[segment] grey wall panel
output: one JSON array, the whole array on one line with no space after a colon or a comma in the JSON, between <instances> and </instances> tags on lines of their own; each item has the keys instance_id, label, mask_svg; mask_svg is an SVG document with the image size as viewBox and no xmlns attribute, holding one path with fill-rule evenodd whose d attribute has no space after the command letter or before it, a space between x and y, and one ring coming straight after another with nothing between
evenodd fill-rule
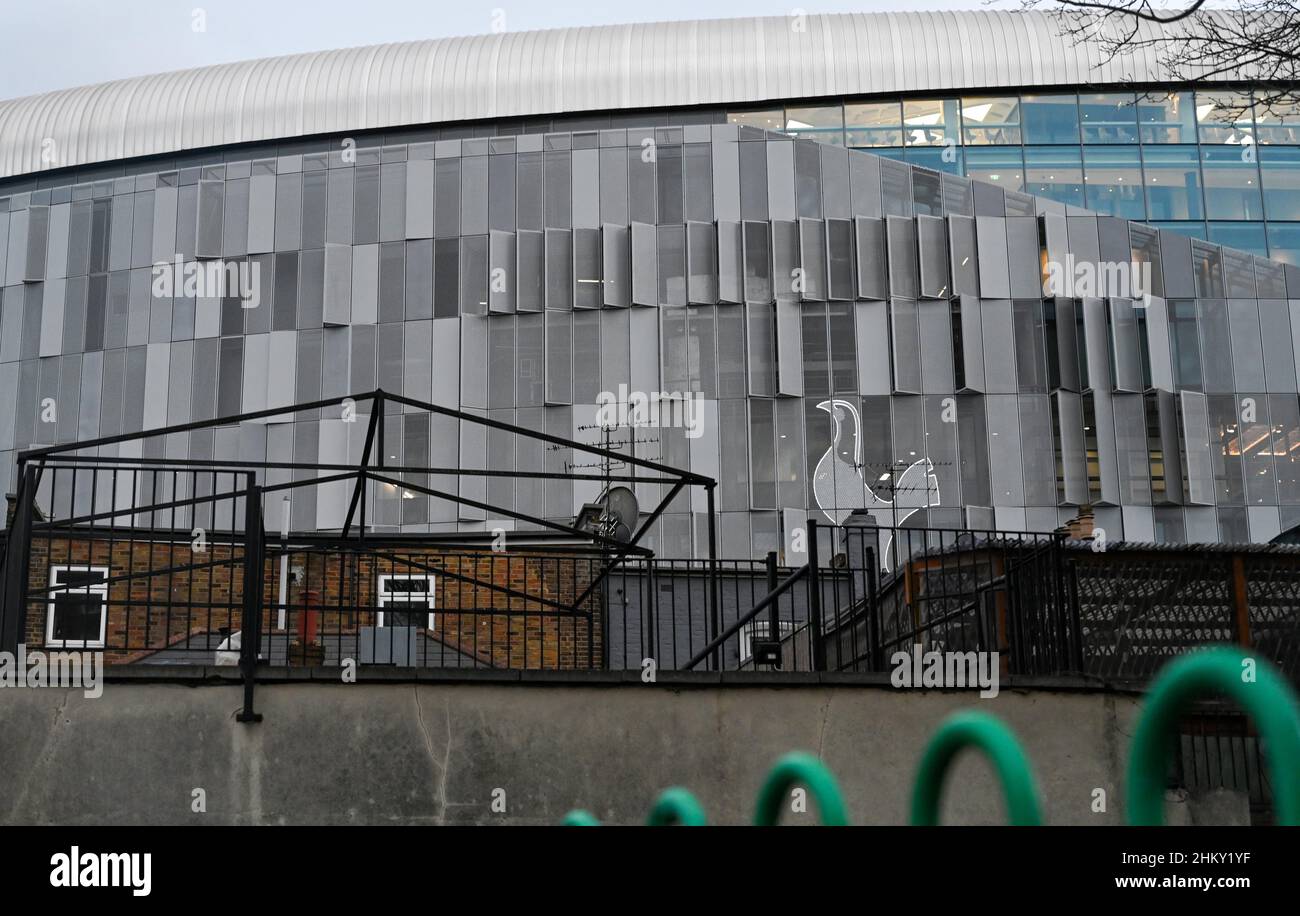
<instances>
[{"instance_id":1,"label":"grey wall panel","mask_svg":"<svg viewBox=\"0 0 1300 916\"><path fill-rule=\"evenodd\" d=\"M1133 301L1116 297L1109 301L1111 351L1114 355L1114 390L1126 392L1139 392L1143 390L1142 360L1139 342L1139 331ZM1101 365L1093 361L1090 353L1089 366ZM1096 388L1096 378L1093 383Z\"/></svg>"},{"instance_id":2,"label":"grey wall panel","mask_svg":"<svg viewBox=\"0 0 1300 916\"><path fill-rule=\"evenodd\" d=\"M788 140L768 140L766 144L767 152L767 173L768 203L770 218L774 220L795 220L798 216L795 191L794 170L794 143Z\"/></svg>"},{"instance_id":3,"label":"grey wall panel","mask_svg":"<svg viewBox=\"0 0 1300 916\"><path fill-rule=\"evenodd\" d=\"M64 316L64 308L66 293L66 280L50 280L44 284L40 331L39 356L44 357L58 356L62 353Z\"/></svg>"},{"instance_id":4,"label":"grey wall panel","mask_svg":"<svg viewBox=\"0 0 1300 916\"><path fill-rule=\"evenodd\" d=\"M545 248L543 232L531 230L519 230L516 235L517 273L518 278L516 304L517 310L521 312L539 312L545 308Z\"/></svg>"},{"instance_id":5,"label":"grey wall panel","mask_svg":"<svg viewBox=\"0 0 1300 916\"><path fill-rule=\"evenodd\" d=\"M1186 236L1167 230L1161 230L1159 234L1166 298L1190 298L1196 295L1191 255L1191 240Z\"/></svg>"},{"instance_id":6,"label":"grey wall panel","mask_svg":"<svg viewBox=\"0 0 1300 916\"><path fill-rule=\"evenodd\" d=\"M275 240L277 176L270 174L254 174L250 179L247 238L247 250L251 253L264 253L276 250ZM165 231L162 220L170 223L174 221L175 207L175 190L159 188L158 195L171 191L171 200L166 202L165 207L159 207L157 197L155 203L155 243L160 231ZM352 198L349 193L349 205ZM171 212L169 219L168 208Z\"/></svg>"},{"instance_id":7,"label":"grey wall panel","mask_svg":"<svg viewBox=\"0 0 1300 916\"><path fill-rule=\"evenodd\" d=\"M1182 416L1183 446L1182 450L1183 460L1182 472L1186 486L1187 502L1191 505L1214 505L1214 461L1210 444L1210 431L1209 408L1204 395L1199 391L1178 391L1179 411Z\"/></svg>"},{"instance_id":8,"label":"grey wall panel","mask_svg":"<svg viewBox=\"0 0 1300 916\"><path fill-rule=\"evenodd\" d=\"M405 237L409 239L433 238L434 232L434 162L430 160L417 160L406 163L406 180L404 209L405 229Z\"/></svg>"},{"instance_id":9,"label":"grey wall panel","mask_svg":"<svg viewBox=\"0 0 1300 916\"><path fill-rule=\"evenodd\" d=\"M856 345L858 376L860 393L864 395L889 395L892 390L892 380L890 350L889 308L886 301L862 301L855 304Z\"/></svg>"},{"instance_id":10,"label":"grey wall panel","mask_svg":"<svg viewBox=\"0 0 1300 916\"><path fill-rule=\"evenodd\" d=\"M860 217L855 220L856 257L858 297L862 299L887 299L889 295L888 268L885 221L878 218Z\"/></svg>"},{"instance_id":11,"label":"grey wall panel","mask_svg":"<svg viewBox=\"0 0 1300 916\"><path fill-rule=\"evenodd\" d=\"M1270 392L1293 393L1297 391L1297 380L1291 316L1287 301L1282 299L1261 299L1251 303L1257 305L1263 345L1263 358L1266 377L1266 390Z\"/></svg>"},{"instance_id":12,"label":"grey wall panel","mask_svg":"<svg viewBox=\"0 0 1300 916\"><path fill-rule=\"evenodd\" d=\"M913 219L890 215L886 221L887 231L888 267L891 295L915 299L919 293L919 274L917 260L917 246L916 223Z\"/></svg>"},{"instance_id":13,"label":"grey wall panel","mask_svg":"<svg viewBox=\"0 0 1300 916\"><path fill-rule=\"evenodd\" d=\"M45 261L45 279L60 279L67 276L69 235L71 212L71 204L65 203L49 207L48 252ZM147 260L152 245L144 252ZM3 266L0 264L0 276L3 276ZM152 208L152 195L148 195ZM146 195L137 195L137 200ZM135 266L145 266L143 263Z\"/></svg>"},{"instance_id":14,"label":"grey wall panel","mask_svg":"<svg viewBox=\"0 0 1300 916\"><path fill-rule=\"evenodd\" d=\"M777 394L802 397L803 391L802 327L800 306L797 302L779 301L776 304L776 341L778 366L777 377Z\"/></svg>"},{"instance_id":15,"label":"grey wall panel","mask_svg":"<svg viewBox=\"0 0 1300 916\"><path fill-rule=\"evenodd\" d=\"M1010 294L1013 298L1037 298L1041 295L1042 281L1037 219L1032 217L1009 217L1006 222Z\"/></svg>"},{"instance_id":16,"label":"grey wall panel","mask_svg":"<svg viewBox=\"0 0 1300 916\"><path fill-rule=\"evenodd\" d=\"M1266 384L1262 342L1260 334L1259 308L1256 299L1230 299L1228 303L1228 308L1235 387L1238 392L1257 392L1265 390Z\"/></svg>"},{"instance_id":17,"label":"grey wall panel","mask_svg":"<svg viewBox=\"0 0 1300 916\"><path fill-rule=\"evenodd\" d=\"M1081 381L1086 389L1111 391L1109 340L1110 336L1107 319L1106 303L1100 299L1085 298L1079 301L1083 316L1084 339L1082 343L1086 357L1086 362L1088 369L1088 379Z\"/></svg>"},{"instance_id":18,"label":"grey wall panel","mask_svg":"<svg viewBox=\"0 0 1300 916\"><path fill-rule=\"evenodd\" d=\"M27 263L27 241L30 212L27 208L9 212L9 230L6 260L7 264L7 271L4 277L4 285L15 285L24 282Z\"/></svg>"},{"instance_id":19,"label":"grey wall panel","mask_svg":"<svg viewBox=\"0 0 1300 916\"><path fill-rule=\"evenodd\" d=\"M278 331L270 333L269 352L267 402L267 408L287 406L294 404L297 374L297 331Z\"/></svg>"},{"instance_id":20,"label":"grey wall panel","mask_svg":"<svg viewBox=\"0 0 1300 916\"><path fill-rule=\"evenodd\" d=\"M991 395L986 398L990 454L990 462L993 503L995 507L1014 507L1024 505L1024 485L1022 471L1021 443L1017 398L1012 395Z\"/></svg>"},{"instance_id":21,"label":"grey wall panel","mask_svg":"<svg viewBox=\"0 0 1300 916\"><path fill-rule=\"evenodd\" d=\"M1179 432L1179 405L1177 397L1171 391L1157 390L1147 408L1156 410L1164 481L1164 493L1153 492L1153 501L1163 504L1180 505L1184 502L1185 483Z\"/></svg>"},{"instance_id":22,"label":"grey wall panel","mask_svg":"<svg viewBox=\"0 0 1300 916\"><path fill-rule=\"evenodd\" d=\"M716 219L720 221L735 221L741 219L739 160L739 146L737 142L723 140L715 138L712 144L713 203Z\"/></svg>"},{"instance_id":23,"label":"grey wall panel","mask_svg":"<svg viewBox=\"0 0 1300 916\"><path fill-rule=\"evenodd\" d=\"M268 388L270 376L270 334L255 334L246 337L243 364L242 399L240 412L249 413L266 409L268 402ZM153 370L156 344L149 347L149 372Z\"/></svg>"},{"instance_id":24,"label":"grey wall panel","mask_svg":"<svg viewBox=\"0 0 1300 916\"><path fill-rule=\"evenodd\" d=\"M719 298L719 249L718 234L714 224L701 222L687 222L686 227L687 278L687 300L693 304L715 304ZM739 273L737 269L733 293L740 293ZM740 296L735 296L732 301L740 301ZM739 225L734 223L735 227L738 236ZM733 261L733 269L738 265Z\"/></svg>"},{"instance_id":25,"label":"grey wall panel","mask_svg":"<svg viewBox=\"0 0 1300 916\"><path fill-rule=\"evenodd\" d=\"M1107 387L1096 387L1091 394L1096 432L1100 490L1099 502L1110 505L1118 505L1122 502L1118 450L1117 420L1113 404L1114 397Z\"/></svg>"},{"instance_id":26,"label":"grey wall panel","mask_svg":"<svg viewBox=\"0 0 1300 916\"><path fill-rule=\"evenodd\" d=\"M333 244L327 244L324 250L324 274L322 322L326 325L344 326L350 323L352 315L351 303L353 280L352 276L354 252L350 246Z\"/></svg>"},{"instance_id":27,"label":"grey wall panel","mask_svg":"<svg viewBox=\"0 0 1300 916\"><path fill-rule=\"evenodd\" d=\"M952 292L949 275L950 256L947 237L947 223L943 217L917 216L917 223L920 281L920 296L927 298L949 298Z\"/></svg>"},{"instance_id":28,"label":"grey wall panel","mask_svg":"<svg viewBox=\"0 0 1300 916\"><path fill-rule=\"evenodd\" d=\"M603 292L603 305L617 307L627 307L631 305L632 269L631 236L630 228L626 225L618 225L607 223L602 226Z\"/></svg>"},{"instance_id":29,"label":"grey wall panel","mask_svg":"<svg viewBox=\"0 0 1300 916\"><path fill-rule=\"evenodd\" d=\"M351 324L374 324L378 319L379 245L371 244L352 247L351 290Z\"/></svg>"},{"instance_id":30,"label":"grey wall panel","mask_svg":"<svg viewBox=\"0 0 1300 916\"><path fill-rule=\"evenodd\" d=\"M573 308L573 253L572 232L568 230L547 228L545 232L546 272L546 308L567 310Z\"/></svg>"},{"instance_id":31,"label":"grey wall panel","mask_svg":"<svg viewBox=\"0 0 1300 916\"><path fill-rule=\"evenodd\" d=\"M1163 299L1152 296L1145 303L1135 302L1133 306L1145 308L1145 322L1147 338L1147 353L1149 358L1151 382L1152 386L1170 393L1175 389L1172 362L1167 303ZM1289 339L1286 347L1289 355Z\"/></svg>"},{"instance_id":32,"label":"grey wall panel","mask_svg":"<svg viewBox=\"0 0 1300 916\"><path fill-rule=\"evenodd\" d=\"M652 306L658 305L658 246L656 226L633 221L631 225L632 266L632 301L633 305Z\"/></svg>"},{"instance_id":33,"label":"grey wall panel","mask_svg":"<svg viewBox=\"0 0 1300 916\"><path fill-rule=\"evenodd\" d=\"M959 329L962 349L961 372L961 391L984 392L986 387L985 351L983 337L983 322L981 302L977 297L962 295L959 304Z\"/></svg>"},{"instance_id":34,"label":"grey wall panel","mask_svg":"<svg viewBox=\"0 0 1300 916\"><path fill-rule=\"evenodd\" d=\"M1012 303L1007 300L994 300L986 299L981 301L981 330L983 338L984 390L990 393L1014 393L1017 389L1014 325Z\"/></svg>"},{"instance_id":35,"label":"grey wall panel","mask_svg":"<svg viewBox=\"0 0 1300 916\"><path fill-rule=\"evenodd\" d=\"M988 298L1007 298L1011 295L1007 259L1006 219L979 215L976 219L977 246L979 258L979 276L981 295Z\"/></svg>"},{"instance_id":36,"label":"grey wall panel","mask_svg":"<svg viewBox=\"0 0 1300 916\"><path fill-rule=\"evenodd\" d=\"M771 224L773 260L773 288L774 296L777 301L790 301L799 299L798 283L800 264L798 226L797 222L774 220Z\"/></svg>"},{"instance_id":37,"label":"grey wall panel","mask_svg":"<svg viewBox=\"0 0 1300 916\"><path fill-rule=\"evenodd\" d=\"M823 301L827 300L827 268L825 227L822 220L802 218L797 222L799 239L800 298L804 300Z\"/></svg>"},{"instance_id":38,"label":"grey wall panel","mask_svg":"<svg viewBox=\"0 0 1300 916\"><path fill-rule=\"evenodd\" d=\"M929 394L952 394L955 390L952 340L952 309L948 300L938 301L921 301L917 303L919 314L922 390Z\"/></svg>"},{"instance_id":39,"label":"grey wall panel","mask_svg":"<svg viewBox=\"0 0 1300 916\"><path fill-rule=\"evenodd\" d=\"M1062 504L1076 506L1086 504L1089 499L1086 452L1085 448L1081 397L1073 392L1059 391L1052 395L1057 440L1060 444L1061 456L1059 488L1059 498Z\"/></svg>"},{"instance_id":40,"label":"grey wall panel","mask_svg":"<svg viewBox=\"0 0 1300 916\"><path fill-rule=\"evenodd\" d=\"M489 311L495 313L512 313L516 311L517 295L517 254L515 236L514 232L492 231L489 234L489 280L488 295Z\"/></svg>"}]
</instances>

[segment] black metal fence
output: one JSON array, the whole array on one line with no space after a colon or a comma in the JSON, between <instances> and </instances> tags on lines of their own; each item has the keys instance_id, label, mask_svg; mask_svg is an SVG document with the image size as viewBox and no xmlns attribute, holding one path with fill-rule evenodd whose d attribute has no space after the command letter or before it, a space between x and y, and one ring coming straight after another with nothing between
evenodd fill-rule
<instances>
[{"instance_id":1,"label":"black metal fence","mask_svg":"<svg viewBox=\"0 0 1300 916\"><path fill-rule=\"evenodd\" d=\"M1167 659L1199 644L1228 641L1251 646L1296 678L1300 665L1300 548L1090 548L1061 536L939 529L836 528L832 557L817 555L829 541L809 519L806 561L790 567L759 560L676 560L619 555L603 544L503 552L443 546L431 540L358 535L268 536L262 516L267 490L253 470L159 464L138 466L72 456L31 464L23 474L29 512L19 505L6 538L8 552L1 631L7 644L104 651L110 663L144 665L240 665L248 677L258 667L377 665L440 669L778 671L890 672L900 652L994 653L1002 674L1147 680Z\"/></svg>"}]
</instances>

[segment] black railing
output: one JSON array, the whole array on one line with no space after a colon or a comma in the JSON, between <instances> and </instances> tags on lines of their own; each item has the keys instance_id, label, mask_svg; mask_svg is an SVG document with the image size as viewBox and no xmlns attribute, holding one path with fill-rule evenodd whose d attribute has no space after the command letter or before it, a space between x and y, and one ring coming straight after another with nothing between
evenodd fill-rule
<instances>
[{"instance_id":1,"label":"black railing","mask_svg":"<svg viewBox=\"0 0 1300 916\"><path fill-rule=\"evenodd\" d=\"M765 560L670 560L639 554L619 557L604 544L498 551L451 545L426 537L267 534L262 512L268 489L254 469L165 464L135 466L69 455L25 467L12 523L4 539L3 644L104 651L109 664L238 666L250 686L259 667L382 665L434 669L890 672L899 652L995 652L1002 674L1143 681L1172 656L1211 641L1249 645L1300 680L1300 548L1091 548L1054 535L931 529L824 528L808 521L805 563L781 567L774 553Z\"/></svg>"}]
</instances>

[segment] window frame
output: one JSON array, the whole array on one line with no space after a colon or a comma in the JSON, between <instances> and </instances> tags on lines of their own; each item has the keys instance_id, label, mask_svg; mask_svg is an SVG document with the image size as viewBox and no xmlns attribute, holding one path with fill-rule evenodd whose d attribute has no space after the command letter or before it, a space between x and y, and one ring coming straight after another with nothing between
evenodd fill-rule
<instances>
[{"instance_id":1,"label":"window frame","mask_svg":"<svg viewBox=\"0 0 1300 916\"><path fill-rule=\"evenodd\" d=\"M437 576L432 573L380 573L377 578L376 604L378 608L376 627L385 627L385 613L382 609L391 603L417 604L410 596L419 594L414 592L390 591L386 586L389 581L395 579L406 580L421 579L428 583L429 587L425 593L428 611L425 629L429 631L435 630L436 616L436 598Z\"/></svg>"},{"instance_id":2,"label":"window frame","mask_svg":"<svg viewBox=\"0 0 1300 916\"><path fill-rule=\"evenodd\" d=\"M47 585L48 593L45 633L45 646L49 648L70 649L104 649L106 645L106 633L108 602L108 580L111 574L108 566L69 563L50 565ZM72 595L100 595L100 623L98 640L84 640L57 639L55 635L56 594ZM56 593L54 588L63 585L60 574L70 572L94 573L103 575L103 582L75 587L63 587Z\"/></svg>"}]
</instances>

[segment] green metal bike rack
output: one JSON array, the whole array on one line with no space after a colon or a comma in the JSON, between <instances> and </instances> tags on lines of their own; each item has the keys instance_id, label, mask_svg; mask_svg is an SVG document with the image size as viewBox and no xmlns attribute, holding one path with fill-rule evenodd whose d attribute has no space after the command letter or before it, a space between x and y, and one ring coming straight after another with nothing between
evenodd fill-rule
<instances>
[{"instance_id":1,"label":"green metal bike rack","mask_svg":"<svg viewBox=\"0 0 1300 916\"><path fill-rule=\"evenodd\" d=\"M820 760L813 755L801 752L792 752L779 759L767 776L758 797L754 822L756 826L774 826L779 822L782 806L791 788L796 785L804 785L816 802L824 826L848 826L849 822L842 794L835 778Z\"/></svg>"},{"instance_id":2,"label":"green metal bike rack","mask_svg":"<svg viewBox=\"0 0 1300 916\"><path fill-rule=\"evenodd\" d=\"M1294 692L1272 665L1238 649L1224 646L1199 651L1172 662L1159 674L1149 693L1131 746L1127 775L1127 819L1130 825L1160 825L1163 820L1163 800L1173 738L1179 719L1193 701L1208 694L1225 693L1251 715L1265 744L1272 781L1278 825L1300 826L1300 712Z\"/></svg>"},{"instance_id":3,"label":"green metal bike rack","mask_svg":"<svg viewBox=\"0 0 1300 916\"><path fill-rule=\"evenodd\" d=\"M706 817L704 811L694 796L686 789L679 787L671 787L663 791L652 808L647 821L647 826L706 826Z\"/></svg>"},{"instance_id":4,"label":"green metal bike rack","mask_svg":"<svg viewBox=\"0 0 1300 916\"><path fill-rule=\"evenodd\" d=\"M929 743L922 757L912 795L911 824L919 826L937 826L939 821L939 802L946 770L959 752L969 746L977 747L991 759L1004 791L1011 824L1019 826L1034 826L1042 824L1037 792L1027 759L1016 737L999 719L984 713L967 711L954 714L945 721Z\"/></svg>"}]
</instances>

